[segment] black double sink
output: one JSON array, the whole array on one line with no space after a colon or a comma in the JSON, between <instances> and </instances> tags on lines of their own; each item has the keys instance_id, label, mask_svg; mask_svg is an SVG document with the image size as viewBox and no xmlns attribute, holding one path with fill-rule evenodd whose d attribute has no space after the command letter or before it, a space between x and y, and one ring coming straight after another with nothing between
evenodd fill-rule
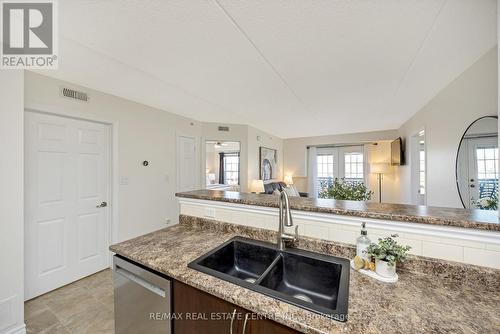
<instances>
[{"instance_id":1,"label":"black double sink","mask_svg":"<svg viewBox=\"0 0 500 334\"><path fill-rule=\"evenodd\" d=\"M244 287L284 301L342 322L347 321L349 278L350 263L347 259L319 254L298 249L287 249L283 251L278 250L276 245L268 243L240 237L235 237L188 264L188 267Z\"/></svg>"}]
</instances>

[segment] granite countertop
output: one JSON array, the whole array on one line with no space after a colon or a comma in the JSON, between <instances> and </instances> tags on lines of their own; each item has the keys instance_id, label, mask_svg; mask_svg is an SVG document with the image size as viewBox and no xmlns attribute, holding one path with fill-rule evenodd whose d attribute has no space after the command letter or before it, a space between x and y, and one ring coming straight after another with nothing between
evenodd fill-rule
<instances>
[{"instance_id":1,"label":"granite countertop","mask_svg":"<svg viewBox=\"0 0 500 334\"><path fill-rule=\"evenodd\" d=\"M292 209L296 210L344 215L404 222L451 226L483 230L500 231L500 221L497 211L481 210L469 210L465 209L422 206L382 203L337 200L296 197L290 197L290 204ZM210 190L197 190L188 192L176 193L177 197L235 203L269 207L278 207L278 196L272 195Z\"/></svg>"},{"instance_id":2,"label":"granite countertop","mask_svg":"<svg viewBox=\"0 0 500 334\"><path fill-rule=\"evenodd\" d=\"M500 303L500 271L485 269L485 273L478 274L476 269L459 264L453 266L437 263L423 265L411 264L415 271L400 270L398 283L392 284L381 283L352 270L350 280L348 321L344 323L336 321L197 271L187 267L188 263L236 235L241 235L258 239L272 239L274 232L244 227L230 226L222 223L224 227L213 228L219 223L210 221L211 228L197 226L196 220L203 219L186 216L181 216L181 224L166 228L110 247L113 252L153 269L177 280L244 308L265 315L271 315L274 320L304 333L496 333L500 327L500 314L498 310ZM306 247L298 247L319 250L323 253L348 256L353 253L353 248L344 248L326 241L308 241L304 238Z\"/></svg>"}]
</instances>

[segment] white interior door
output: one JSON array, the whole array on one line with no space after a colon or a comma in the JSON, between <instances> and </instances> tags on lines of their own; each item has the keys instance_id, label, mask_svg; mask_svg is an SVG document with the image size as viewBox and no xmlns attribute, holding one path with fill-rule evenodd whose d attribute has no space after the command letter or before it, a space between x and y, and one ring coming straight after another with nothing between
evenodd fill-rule
<instances>
[{"instance_id":1,"label":"white interior door","mask_svg":"<svg viewBox=\"0 0 500 334\"><path fill-rule=\"evenodd\" d=\"M411 171L412 177L411 181L412 197L412 203L416 205L426 205L426 155L425 132L426 131L422 130L417 134L411 137Z\"/></svg>"},{"instance_id":2,"label":"white interior door","mask_svg":"<svg viewBox=\"0 0 500 334\"><path fill-rule=\"evenodd\" d=\"M468 151L468 170L469 174L466 180L466 186L469 190L468 207L471 208L477 207L478 200L485 197L491 197L492 193L497 190L498 178L498 137L483 137L481 138L466 139Z\"/></svg>"},{"instance_id":3,"label":"white interior door","mask_svg":"<svg viewBox=\"0 0 500 334\"><path fill-rule=\"evenodd\" d=\"M25 298L29 299L106 268L108 264L108 252L110 223L109 202L110 198L109 145L109 127L103 124L32 112L26 112L25 127L25 291Z\"/></svg>"},{"instance_id":4,"label":"white interior door","mask_svg":"<svg viewBox=\"0 0 500 334\"><path fill-rule=\"evenodd\" d=\"M193 137L179 136L177 142L177 154L178 162L177 166L178 170L178 191L182 192L187 191L195 190L197 187L197 178L198 172L196 154L196 138Z\"/></svg>"}]
</instances>

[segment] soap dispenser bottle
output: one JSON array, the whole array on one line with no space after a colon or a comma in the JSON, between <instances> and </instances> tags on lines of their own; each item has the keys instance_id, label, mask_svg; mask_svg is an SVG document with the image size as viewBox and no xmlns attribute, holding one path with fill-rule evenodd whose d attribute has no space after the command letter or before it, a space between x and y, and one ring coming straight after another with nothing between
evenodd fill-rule
<instances>
[{"instance_id":1,"label":"soap dispenser bottle","mask_svg":"<svg viewBox=\"0 0 500 334\"><path fill-rule=\"evenodd\" d=\"M369 255L364 252L370 244L371 242L367 235L366 223L364 221L362 224L361 235L357 238L356 245L356 255L364 259L369 261L370 259Z\"/></svg>"}]
</instances>

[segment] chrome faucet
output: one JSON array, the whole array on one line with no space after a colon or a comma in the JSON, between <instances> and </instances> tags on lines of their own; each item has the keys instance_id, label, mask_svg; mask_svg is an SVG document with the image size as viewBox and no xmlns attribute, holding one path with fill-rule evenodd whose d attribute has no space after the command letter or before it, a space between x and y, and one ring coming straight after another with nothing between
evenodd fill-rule
<instances>
[{"instance_id":1,"label":"chrome faucet","mask_svg":"<svg viewBox=\"0 0 500 334\"><path fill-rule=\"evenodd\" d=\"M295 242L298 238L298 226L295 227L295 235L291 235L284 232L284 226L290 227L293 226L293 222L290 207L288 195L285 191L281 191L279 198L279 226L277 240L277 245L279 250L284 250L286 241Z\"/></svg>"}]
</instances>

